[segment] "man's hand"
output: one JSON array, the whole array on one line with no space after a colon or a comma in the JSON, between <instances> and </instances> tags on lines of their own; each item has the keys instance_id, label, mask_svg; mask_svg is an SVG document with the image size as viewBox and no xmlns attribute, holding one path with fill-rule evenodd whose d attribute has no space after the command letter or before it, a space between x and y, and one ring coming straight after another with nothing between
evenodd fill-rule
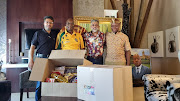
<instances>
[{"instance_id":1,"label":"man's hand","mask_svg":"<svg viewBox=\"0 0 180 101\"><path fill-rule=\"evenodd\" d=\"M28 67L32 70L34 63L33 59L34 51L36 46L35 45L31 45L30 50L30 56L29 60L30 60L28 64Z\"/></svg>"},{"instance_id":2,"label":"man's hand","mask_svg":"<svg viewBox=\"0 0 180 101\"><path fill-rule=\"evenodd\" d=\"M33 59L32 61L31 59L28 64L28 67L32 70L34 63Z\"/></svg>"}]
</instances>

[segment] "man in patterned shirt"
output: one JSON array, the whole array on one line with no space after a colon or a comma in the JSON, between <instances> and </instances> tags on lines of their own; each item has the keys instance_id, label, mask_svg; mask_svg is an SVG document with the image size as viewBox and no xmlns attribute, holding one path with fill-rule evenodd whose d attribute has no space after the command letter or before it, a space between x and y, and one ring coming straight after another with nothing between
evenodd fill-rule
<instances>
[{"instance_id":1,"label":"man in patterned shirt","mask_svg":"<svg viewBox=\"0 0 180 101\"><path fill-rule=\"evenodd\" d=\"M106 35L106 39L107 53L105 60L105 64L108 65L130 65L130 61L131 51L130 53L131 47L129 41L129 40L128 36L123 33L119 31L120 25L120 21L117 19L112 19L111 26L112 32L108 32Z\"/></svg>"},{"instance_id":2,"label":"man in patterned shirt","mask_svg":"<svg viewBox=\"0 0 180 101\"><path fill-rule=\"evenodd\" d=\"M91 20L91 31L84 34L84 39L86 43L87 49L87 59L92 62L94 63L92 64L103 64L103 47L105 39L105 35L101 32L99 30L99 21L97 20L93 20L95 19Z\"/></svg>"},{"instance_id":3,"label":"man in patterned shirt","mask_svg":"<svg viewBox=\"0 0 180 101\"><path fill-rule=\"evenodd\" d=\"M70 50L77 50L84 49L84 44L83 39L81 35L81 34L74 30L74 24L73 19L69 18L66 22L65 30L63 31L61 30L58 34L57 36L55 49Z\"/></svg>"}]
</instances>

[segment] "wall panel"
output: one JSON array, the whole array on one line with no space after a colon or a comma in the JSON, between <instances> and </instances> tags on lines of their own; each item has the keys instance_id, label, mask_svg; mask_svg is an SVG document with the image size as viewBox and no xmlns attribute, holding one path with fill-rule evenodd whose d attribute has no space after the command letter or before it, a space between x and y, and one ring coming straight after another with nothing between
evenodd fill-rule
<instances>
[{"instance_id":1,"label":"wall panel","mask_svg":"<svg viewBox=\"0 0 180 101\"><path fill-rule=\"evenodd\" d=\"M41 23L43 24L43 17L47 15L49 15L53 16L56 23L61 23L61 26L57 27L60 28L65 25L66 20L71 17L73 17L72 0L8 0L7 3L7 39L11 39L12 40L11 49L11 60L13 63L17 63L21 62L21 58L19 55L20 50L19 48L19 44L21 40L19 38L19 22ZM8 59L8 54L7 55L7 61ZM7 49L8 50L8 47L7 45ZM7 51L7 53L9 52Z\"/></svg>"}]
</instances>

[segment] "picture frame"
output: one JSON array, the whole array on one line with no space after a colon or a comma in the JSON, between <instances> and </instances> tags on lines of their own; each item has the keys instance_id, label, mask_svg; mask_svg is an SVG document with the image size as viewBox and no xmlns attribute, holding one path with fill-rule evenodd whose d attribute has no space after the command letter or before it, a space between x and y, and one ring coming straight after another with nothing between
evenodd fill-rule
<instances>
[{"instance_id":1,"label":"picture frame","mask_svg":"<svg viewBox=\"0 0 180 101\"><path fill-rule=\"evenodd\" d=\"M132 65L132 71L133 83L133 87L139 87L144 86L144 84L142 80L143 75L151 73L149 72L152 71L151 64L151 59L150 50L148 49L132 48L131 50L130 65L131 67ZM140 64L141 62L141 67L140 73L137 73L137 70L135 64L137 65L137 63ZM137 59L137 56L138 54L141 60L141 61L140 63L139 59ZM136 55L135 58L136 58L135 60L133 59L134 55ZM142 68L143 66L144 68L143 70ZM147 69L148 68L150 69Z\"/></svg>"},{"instance_id":2,"label":"picture frame","mask_svg":"<svg viewBox=\"0 0 180 101\"><path fill-rule=\"evenodd\" d=\"M151 55L151 57L164 57L164 35L163 31L159 31L157 32L149 33L148 36L148 47L150 51Z\"/></svg>"},{"instance_id":3,"label":"picture frame","mask_svg":"<svg viewBox=\"0 0 180 101\"><path fill-rule=\"evenodd\" d=\"M166 57L178 57L178 52L180 49L180 45L179 47L180 43L179 45L180 40L179 42L180 36L180 26L178 26L168 29L165 30L166 36Z\"/></svg>"},{"instance_id":4,"label":"picture frame","mask_svg":"<svg viewBox=\"0 0 180 101\"><path fill-rule=\"evenodd\" d=\"M131 51L130 64L133 68L134 67L133 60L133 55L138 54L141 58L141 63L145 66L151 69L151 59L150 50L148 49L132 48Z\"/></svg>"},{"instance_id":5,"label":"picture frame","mask_svg":"<svg viewBox=\"0 0 180 101\"><path fill-rule=\"evenodd\" d=\"M109 32L111 32L111 24L112 18L98 17L93 17L79 16L74 16L74 24L77 25L81 25L79 26L84 27L87 31L87 32L91 31L90 25L91 27L90 23L91 25L91 20L94 19L99 20L100 29L99 30L104 33ZM122 18L115 18L118 19L120 22L120 27L119 31L121 31L122 27Z\"/></svg>"}]
</instances>

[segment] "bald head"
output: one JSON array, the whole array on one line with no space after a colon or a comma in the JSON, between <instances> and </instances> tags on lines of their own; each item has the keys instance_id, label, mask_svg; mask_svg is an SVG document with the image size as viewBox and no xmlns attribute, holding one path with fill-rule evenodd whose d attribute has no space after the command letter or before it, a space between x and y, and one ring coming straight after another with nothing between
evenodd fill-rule
<instances>
[{"instance_id":1,"label":"bald head","mask_svg":"<svg viewBox=\"0 0 180 101\"><path fill-rule=\"evenodd\" d=\"M72 33L74 28L74 22L72 18L69 18L66 22L66 30L70 33Z\"/></svg>"},{"instance_id":2,"label":"bald head","mask_svg":"<svg viewBox=\"0 0 180 101\"><path fill-rule=\"evenodd\" d=\"M133 62L136 67L140 66L141 64L141 58L138 54L134 54L133 57Z\"/></svg>"}]
</instances>

